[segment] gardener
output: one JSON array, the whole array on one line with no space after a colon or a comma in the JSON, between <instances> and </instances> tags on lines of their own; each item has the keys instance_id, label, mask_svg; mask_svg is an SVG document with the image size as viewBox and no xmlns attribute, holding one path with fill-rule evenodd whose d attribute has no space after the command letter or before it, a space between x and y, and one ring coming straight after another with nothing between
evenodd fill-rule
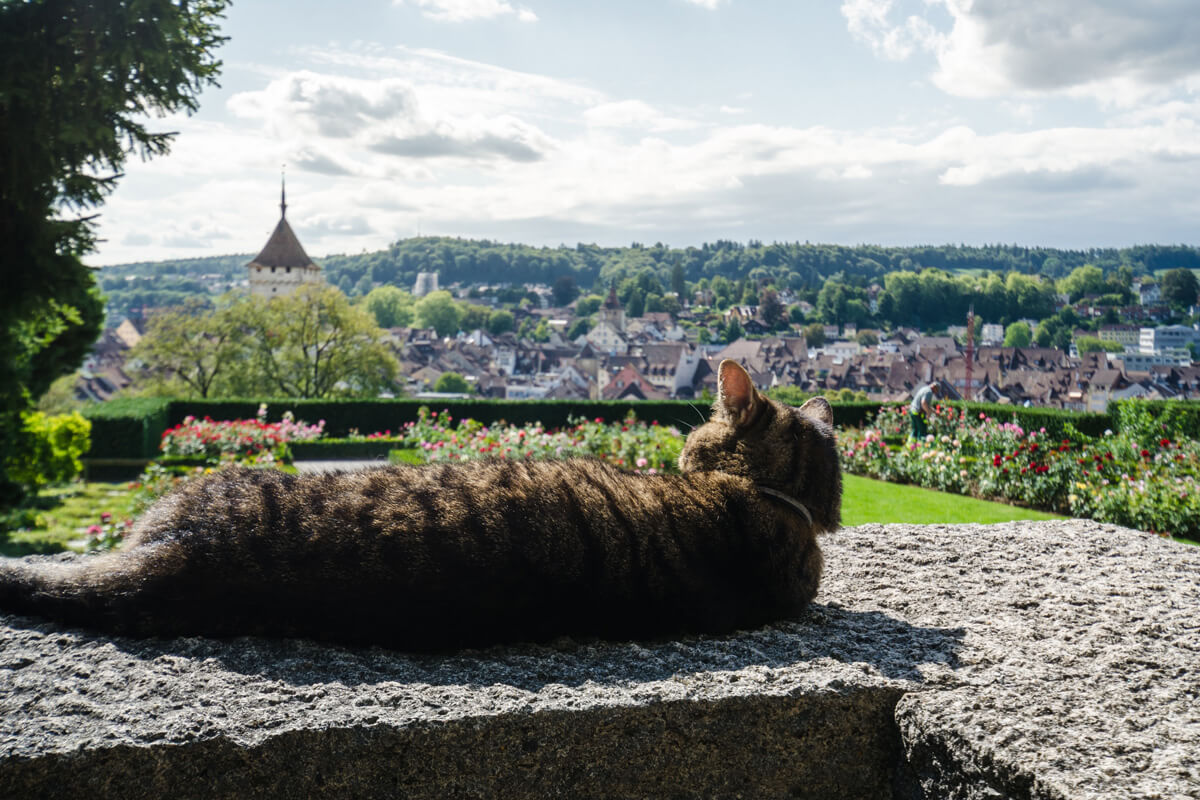
<instances>
[{"instance_id":1,"label":"gardener","mask_svg":"<svg viewBox=\"0 0 1200 800\"><path fill-rule=\"evenodd\" d=\"M909 409L911 418L912 436L916 439L923 439L927 433L927 419L935 412L931 404L941 395L941 386L936 382L922 386L915 392Z\"/></svg>"}]
</instances>

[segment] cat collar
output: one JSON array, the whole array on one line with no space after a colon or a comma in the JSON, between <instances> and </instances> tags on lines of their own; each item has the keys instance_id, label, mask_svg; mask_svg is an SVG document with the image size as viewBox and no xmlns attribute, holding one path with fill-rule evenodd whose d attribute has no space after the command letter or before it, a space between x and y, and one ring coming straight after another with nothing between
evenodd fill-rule
<instances>
[{"instance_id":1,"label":"cat collar","mask_svg":"<svg viewBox=\"0 0 1200 800\"><path fill-rule=\"evenodd\" d=\"M777 490L764 486L756 484L756 488L761 492L784 502L791 506L801 514L811 526L813 523L813 519L808 509L800 501L793 497Z\"/></svg>"}]
</instances>

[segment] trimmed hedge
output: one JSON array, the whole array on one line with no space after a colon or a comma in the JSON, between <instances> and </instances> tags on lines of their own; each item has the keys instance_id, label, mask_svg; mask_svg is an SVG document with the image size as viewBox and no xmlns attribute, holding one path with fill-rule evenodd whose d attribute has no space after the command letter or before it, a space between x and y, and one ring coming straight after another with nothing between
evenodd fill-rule
<instances>
[{"instance_id":1,"label":"trimmed hedge","mask_svg":"<svg viewBox=\"0 0 1200 800\"><path fill-rule=\"evenodd\" d=\"M607 421L620 421L632 410L639 419L670 424L692 425L698 422L697 412L685 401L664 401L488 400L422 400L405 398L389 400L267 400L269 421L278 421L290 409L297 419L312 424L324 419L327 436L345 437L354 429L364 434L387 431L398 432L406 422L415 421L422 406L441 412L446 409L455 420L469 417L489 425L503 421L517 425L539 422L550 428L566 426L572 417L601 418ZM188 400L171 402L169 425L176 425L189 415L199 418L207 416L217 420L253 418L259 407L259 400L241 400L219 401ZM705 419L709 409L697 406Z\"/></svg>"},{"instance_id":2,"label":"trimmed hedge","mask_svg":"<svg viewBox=\"0 0 1200 800\"><path fill-rule=\"evenodd\" d=\"M601 419L612 422L624 419L631 410L641 421L655 421L687 429L707 419L712 409L698 402L678 401L480 400L430 401L404 398L391 400L267 400L269 421L278 421L286 410L310 424L325 419L327 436L345 437L354 429L364 434L387 431L398 433L406 422L415 421L422 405L439 412L447 410L454 419L472 418L490 426L501 421L517 425L538 422L550 428L566 426L571 418ZM222 420L254 418L262 400L174 400L141 398L112 401L89 408L84 415L93 423L91 458L156 458L162 432L189 416ZM965 406L972 417L981 413L1005 421L1015 418L1026 429L1043 428L1059 436L1068 422L1081 432L1094 437L1116 427L1114 415L1006 405L970 403ZM290 444L294 458L386 458L388 444L369 441L324 441ZM835 425L851 429L871 423L882 404L875 400L837 403L833 405ZM1186 413L1190 432L1200 439L1200 404L1171 402ZM1146 403L1152 409L1166 407L1161 403Z\"/></svg>"},{"instance_id":3,"label":"trimmed hedge","mask_svg":"<svg viewBox=\"0 0 1200 800\"><path fill-rule=\"evenodd\" d=\"M1154 400L1127 399L1112 401L1109 406L1109 410L1116 419L1121 409L1131 404L1136 404L1147 411L1155 418L1162 416L1168 409L1172 411L1175 423L1178 427L1179 432L1193 439L1200 439L1200 402L1175 400Z\"/></svg>"},{"instance_id":4,"label":"trimmed hedge","mask_svg":"<svg viewBox=\"0 0 1200 800\"><path fill-rule=\"evenodd\" d=\"M91 437L91 449L86 456L94 458L125 458L130 459L151 458L157 455L162 433L167 427L172 401L164 398L132 398L119 399L88 407L81 414L92 422Z\"/></svg>"}]
</instances>

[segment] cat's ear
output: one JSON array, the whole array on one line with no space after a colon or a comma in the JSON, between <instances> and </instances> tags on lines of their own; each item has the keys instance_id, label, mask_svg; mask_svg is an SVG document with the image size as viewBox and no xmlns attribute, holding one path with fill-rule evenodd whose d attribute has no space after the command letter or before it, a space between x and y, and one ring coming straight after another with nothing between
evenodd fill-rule
<instances>
[{"instance_id":1,"label":"cat's ear","mask_svg":"<svg viewBox=\"0 0 1200 800\"><path fill-rule=\"evenodd\" d=\"M823 397L813 397L802 405L799 410L810 417L831 425L833 424L833 415L832 408L828 401Z\"/></svg>"},{"instance_id":2,"label":"cat's ear","mask_svg":"<svg viewBox=\"0 0 1200 800\"><path fill-rule=\"evenodd\" d=\"M744 426L754 419L763 401L756 390L748 373L741 365L731 359L725 359L720 363L718 371L718 405L736 426Z\"/></svg>"}]
</instances>

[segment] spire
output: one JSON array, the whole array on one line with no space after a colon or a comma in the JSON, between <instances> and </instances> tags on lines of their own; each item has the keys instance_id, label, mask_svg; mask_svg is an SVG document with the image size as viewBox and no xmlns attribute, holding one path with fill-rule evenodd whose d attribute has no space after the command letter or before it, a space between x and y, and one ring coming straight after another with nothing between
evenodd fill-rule
<instances>
[{"instance_id":1,"label":"spire","mask_svg":"<svg viewBox=\"0 0 1200 800\"><path fill-rule=\"evenodd\" d=\"M281 201L280 205L281 211L281 219L286 216L286 201L285 178L284 170L281 166Z\"/></svg>"}]
</instances>

